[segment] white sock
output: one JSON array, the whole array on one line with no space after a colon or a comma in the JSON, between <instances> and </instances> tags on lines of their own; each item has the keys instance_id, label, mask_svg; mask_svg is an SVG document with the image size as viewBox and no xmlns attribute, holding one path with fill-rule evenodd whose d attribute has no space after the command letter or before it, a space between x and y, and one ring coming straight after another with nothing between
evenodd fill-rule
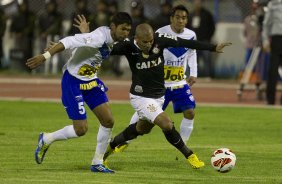
<instances>
[{"instance_id":1,"label":"white sock","mask_svg":"<svg viewBox=\"0 0 282 184\"><path fill-rule=\"evenodd\" d=\"M193 129L194 118L193 120L188 120L190 119L183 118L183 119L180 126L180 134L184 143L188 143L186 142L188 141Z\"/></svg>"},{"instance_id":2,"label":"white sock","mask_svg":"<svg viewBox=\"0 0 282 184\"><path fill-rule=\"evenodd\" d=\"M78 137L75 132L73 125L68 125L70 126L65 126L65 127L61 129L51 133L44 133L43 139L45 143L49 145L50 144L54 142L55 141L64 140L72 138L74 138Z\"/></svg>"},{"instance_id":3,"label":"white sock","mask_svg":"<svg viewBox=\"0 0 282 184\"><path fill-rule=\"evenodd\" d=\"M100 125L99 130L97 136L97 142L96 149L94 157L92 161L92 165L101 164L103 163L103 158L106 151L108 145L110 141L112 133L112 128L107 128Z\"/></svg>"}]
</instances>

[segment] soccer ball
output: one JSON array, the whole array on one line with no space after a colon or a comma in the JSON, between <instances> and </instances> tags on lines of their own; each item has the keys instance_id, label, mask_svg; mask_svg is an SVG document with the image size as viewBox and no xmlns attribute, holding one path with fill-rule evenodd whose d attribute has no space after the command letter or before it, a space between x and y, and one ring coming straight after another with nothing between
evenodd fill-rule
<instances>
[{"instance_id":1,"label":"soccer ball","mask_svg":"<svg viewBox=\"0 0 282 184\"><path fill-rule=\"evenodd\" d=\"M221 148L216 150L215 150L212 156L211 157L211 164L213 168L219 172L224 173L228 172L234 168L236 161L236 157L235 155L230 149L226 148Z\"/></svg>"}]
</instances>

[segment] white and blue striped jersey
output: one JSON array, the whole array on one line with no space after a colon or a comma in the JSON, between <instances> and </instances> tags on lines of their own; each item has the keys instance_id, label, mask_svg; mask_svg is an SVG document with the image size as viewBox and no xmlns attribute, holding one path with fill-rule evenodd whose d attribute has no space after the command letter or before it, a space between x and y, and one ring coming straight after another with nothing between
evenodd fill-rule
<instances>
[{"instance_id":1,"label":"white and blue striped jersey","mask_svg":"<svg viewBox=\"0 0 282 184\"><path fill-rule=\"evenodd\" d=\"M175 47L171 47L169 48L164 49L163 53L164 61L165 87L170 87L182 85L186 84L186 77L185 73L187 66L187 61L190 68L190 76L198 77L197 76L197 61L196 50L182 47L173 48ZM172 30L170 25L168 25L158 29L156 32L161 33L165 33L179 37L183 39L192 40L196 40L196 36L195 32L186 28L183 29L185 30L181 33L176 33Z\"/></svg>"},{"instance_id":2,"label":"white and blue striped jersey","mask_svg":"<svg viewBox=\"0 0 282 184\"><path fill-rule=\"evenodd\" d=\"M109 56L113 46L114 42L111 36L110 31L110 27L102 26L90 33L78 34L61 39L60 42L64 45L65 49L74 49L70 57L67 62L63 68L63 71L68 70L71 75L81 80L86 81L92 80L97 78L97 71L100 69L102 61Z\"/></svg>"}]
</instances>

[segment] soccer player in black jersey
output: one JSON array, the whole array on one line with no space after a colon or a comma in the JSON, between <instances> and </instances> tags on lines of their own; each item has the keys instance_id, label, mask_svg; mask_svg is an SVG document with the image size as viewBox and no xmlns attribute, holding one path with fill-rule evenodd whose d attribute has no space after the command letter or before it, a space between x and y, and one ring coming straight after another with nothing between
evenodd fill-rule
<instances>
[{"instance_id":1,"label":"soccer player in black jersey","mask_svg":"<svg viewBox=\"0 0 282 184\"><path fill-rule=\"evenodd\" d=\"M136 29L135 37L129 40L118 43L114 45L111 55L125 55L129 63L132 74L132 82L130 90L130 100L131 104L139 116L139 120L137 123L129 125L126 129L112 139L104 156L105 161L111 153L112 154L116 146L123 143L128 140L132 140L138 136L148 133L154 125L158 125L162 130L168 142L179 150L185 157L190 165L194 168L200 168L204 166L204 163L186 146L177 130L175 128L169 116L161 109L164 101L165 88L164 83L164 64L162 59L163 55L163 49L169 47L184 47L193 49L215 51L220 53L223 52L223 48L230 45L230 43L224 43L216 45L195 41L182 39L178 37L166 34L154 33L152 27L148 24L139 24Z\"/></svg>"},{"instance_id":2,"label":"soccer player in black jersey","mask_svg":"<svg viewBox=\"0 0 282 184\"><path fill-rule=\"evenodd\" d=\"M224 46L228 46L232 43L224 43L216 45L195 41L182 39L178 37L166 34L154 33L152 27L148 24L139 24L136 29L135 37L129 40L119 42L114 45L111 55L125 55L129 63L132 73L132 83L130 91L130 100L131 104L139 116L139 120L137 123L129 125L126 129L112 139L104 156L105 161L114 151L115 147L129 140L136 138L137 136L149 133L152 128L157 125L162 129L168 142L177 148L185 157L190 165L194 168L200 168L204 166L204 162L200 161L198 158L184 143L169 117L162 109L165 91L164 80L164 64L162 59L163 55L163 49L169 47L184 47L194 49L215 51L222 54ZM84 19L80 21L77 21L77 27L83 32L90 29L85 29L85 25L88 26Z\"/></svg>"}]
</instances>

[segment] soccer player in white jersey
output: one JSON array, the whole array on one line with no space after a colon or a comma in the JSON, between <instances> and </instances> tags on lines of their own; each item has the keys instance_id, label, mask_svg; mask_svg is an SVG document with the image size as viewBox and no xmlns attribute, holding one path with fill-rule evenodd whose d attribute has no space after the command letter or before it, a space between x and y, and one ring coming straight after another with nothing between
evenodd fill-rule
<instances>
[{"instance_id":1,"label":"soccer player in white jersey","mask_svg":"<svg viewBox=\"0 0 282 184\"><path fill-rule=\"evenodd\" d=\"M196 50L182 47L176 48L165 48L163 54L164 58L164 77L166 90L165 95L165 100L163 106L163 110L165 110L171 100L173 104L173 108L175 113L183 113L183 118L180 127L180 134L184 142L187 143L193 129L194 118L195 114L194 110L195 106L195 100L190 89L190 87L196 82L197 74L197 61ZM196 36L195 32L189 29L185 28L188 20L188 10L182 5L178 5L172 9L170 20L171 24L160 28L155 32L165 33L189 40L195 40ZM115 151L120 152L124 150L128 145L129 141L116 147ZM137 122L139 118L136 112L131 119L130 124L133 124ZM190 76L186 79L185 71L188 63L190 70ZM146 132L150 132L147 129Z\"/></svg>"},{"instance_id":2,"label":"soccer player in white jersey","mask_svg":"<svg viewBox=\"0 0 282 184\"><path fill-rule=\"evenodd\" d=\"M86 103L96 116L100 123L99 132L98 130L96 151L91 166L91 171L93 172L114 173L114 171L108 168L103 165L103 158L111 136L114 122L110 108L108 104L108 99L106 94L107 88L101 80L97 76L97 72L99 69L103 60L108 57L112 49L114 42L121 41L127 38L131 29L132 21L131 17L126 12L120 12L113 16L109 27L105 26L100 27L92 32L83 34L77 34L73 36L65 37L43 54L34 57L27 60L27 66L32 69L36 68L53 55L67 49L74 49L71 56L63 68L63 74L61 86L62 88L62 102L70 119L72 120L73 124L51 133L40 133L38 140L38 145L35 152L35 159L38 164L42 163L47 150L54 141L65 140L82 136L87 132L88 126L86 112L84 104ZM80 18L85 19L82 15Z\"/></svg>"},{"instance_id":3,"label":"soccer player in white jersey","mask_svg":"<svg viewBox=\"0 0 282 184\"><path fill-rule=\"evenodd\" d=\"M191 49L187 48L169 48L164 50L165 80L166 93L165 94L165 101L163 107L164 111L171 100L172 104L173 102L174 113L183 113L183 118L180 127L180 134L184 142L187 143L193 129L195 101L189 86L191 86L196 82L197 74L197 61L196 50ZM166 33L177 36L184 39L192 40L196 40L196 35L194 31L185 28L188 20L188 11L183 5L179 5L172 9L171 24L163 27L157 30L157 32ZM186 79L185 73L187 65L187 61L190 69L190 76Z\"/></svg>"}]
</instances>

